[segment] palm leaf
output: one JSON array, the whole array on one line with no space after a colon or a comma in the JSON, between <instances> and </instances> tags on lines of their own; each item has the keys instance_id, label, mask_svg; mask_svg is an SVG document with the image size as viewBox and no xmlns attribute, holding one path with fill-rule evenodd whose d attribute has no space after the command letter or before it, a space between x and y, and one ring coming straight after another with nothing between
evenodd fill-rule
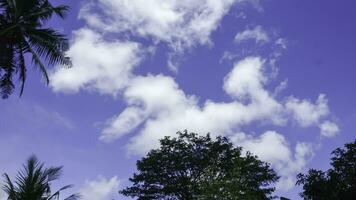
<instances>
[{"instance_id":1,"label":"palm leaf","mask_svg":"<svg viewBox=\"0 0 356 200\"><path fill-rule=\"evenodd\" d=\"M3 187L3 189L7 194L10 200L11 199L15 199L16 197L16 190L17 190L11 180L9 176L5 173L3 176L5 177L5 183Z\"/></svg>"},{"instance_id":2,"label":"palm leaf","mask_svg":"<svg viewBox=\"0 0 356 200\"><path fill-rule=\"evenodd\" d=\"M51 189L51 182L58 179L62 173L62 167L55 167L45 168L43 163L40 163L35 156L31 156L21 170L18 171L15 182L12 182L8 175L4 173L5 183L3 189L9 197L8 196L8 200L59 200L59 196L61 191L68 189L72 187L72 185L67 185L61 188L52 194ZM79 199L79 194L73 194L66 198L68 200L75 200Z\"/></svg>"},{"instance_id":3,"label":"palm leaf","mask_svg":"<svg viewBox=\"0 0 356 200\"><path fill-rule=\"evenodd\" d=\"M61 18L64 18L68 12L69 7L65 5L54 6L47 0L0 0L0 91L3 98L7 98L13 91L15 87L13 81L13 77L16 73L19 77L20 87L20 97L23 93L26 80L26 75L27 69L25 59L28 53L32 58L32 63L37 66L44 77L47 84L49 83L49 78L47 73L45 64L54 65L71 66L71 62L65 53L68 49L68 41L65 36L50 28L42 28L45 24L52 16L56 15Z\"/></svg>"},{"instance_id":4,"label":"palm leaf","mask_svg":"<svg viewBox=\"0 0 356 200\"><path fill-rule=\"evenodd\" d=\"M46 69L45 65L43 64L39 56L32 48L27 42L26 45L26 46L28 50L32 55L32 60L35 65L37 65L45 78L46 83L49 84L49 77L47 72Z\"/></svg>"},{"instance_id":5,"label":"palm leaf","mask_svg":"<svg viewBox=\"0 0 356 200\"><path fill-rule=\"evenodd\" d=\"M26 73L25 60L24 55L22 49L19 53L20 69L20 78L21 84L20 97L23 94L25 82L26 80Z\"/></svg>"},{"instance_id":6,"label":"palm leaf","mask_svg":"<svg viewBox=\"0 0 356 200\"><path fill-rule=\"evenodd\" d=\"M15 70L15 66L14 62L15 54L13 49L9 48L5 45L0 45L0 86L1 94L2 98L7 98L12 92L14 88L14 85L12 81L12 77Z\"/></svg>"},{"instance_id":7,"label":"palm leaf","mask_svg":"<svg viewBox=\"0 0 356 200\"><path fill-rule=\"evenodd\" d=\"M37 54L42 57L52 65L61 64L61 65L70 66L71 62L69 58L65 55L65 51L67 51L69 47L68 42L68 41L65 37L65 36L51 29L37 29L35 30L30 30L28 31L29 45L33 46L34 47Z\"/></svg>"}]
</instances>

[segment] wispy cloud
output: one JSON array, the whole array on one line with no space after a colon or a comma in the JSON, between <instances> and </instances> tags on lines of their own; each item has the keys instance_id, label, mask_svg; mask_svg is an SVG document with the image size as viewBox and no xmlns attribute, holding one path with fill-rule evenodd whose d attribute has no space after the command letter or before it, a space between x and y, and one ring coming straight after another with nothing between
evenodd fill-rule
<instances>
[{"instance_id":1,"label":"wispy cloud","mask_svg":"<svg viewBox=\"0 0 356 200\"><path fill-rule=\"evenodd\" d=\"M249 40L253 40L258 44L262 44L270 41L270 39L267 32L261 27L263 26L256 26L252 28L248 28L245 30L236 34L235 38L235 42L240 43Z\"/></svg>"},{"instance_id":2,"label":"wispy cloud","mask_svg":"<svg viewBox=\"0 0 356 200\"><path fill-rule=\"evenodd\" d=\"M37 126L38 127L47 128L53 126L62 127L68 129L72 129L76 127L70 119L59 112L55 110L50 109L35 103L29 102L24 100L22 101L13 101L11 105L7 105L5 108L4 113L8 113L8 117L17 117L12 121L16 122L21 121L24 127L30 125L33 127Z\"/></svg>"}]
</instances>

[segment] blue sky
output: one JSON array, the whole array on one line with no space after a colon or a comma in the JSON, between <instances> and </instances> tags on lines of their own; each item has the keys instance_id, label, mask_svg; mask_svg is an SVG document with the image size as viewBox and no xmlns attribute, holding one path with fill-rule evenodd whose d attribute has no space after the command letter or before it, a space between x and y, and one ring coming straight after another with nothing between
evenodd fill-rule
<instances>
[{"instance_id":1,"label":"blue sky","mask_svg":"<svg viewBox=\"0 0 356 200\"><path fill-rule=\"evenodd\" d=\"M36 70L30 72L24 95L20 98L14 95L0 104L0 122L2 129L0 136L0 171L13 174L30 154L35 154L49 165L64 165L64 175L61 182L76 184L74 190L87 194L83 199L126 199L116 194L118 190L128 184L128 179L135 170L135 162L150 149L156 147L158 139L184 129L203 134L223 135L228 137L236 144L256 154L263 160L271 163L282 177L277 186L277 193L297 200L300 188L294 186L296 174L312 167L326 169L329 165L330 151L355 139L356 114L354 88L356 42L355 3L351 0L338 1L326 0L307 1L259 0L182 0L178 1L152 0L94 0L90 1L67 1L72 9L65 21L53 20L50 25L67 33L71 40L71 47L68 53L72 58L74 66L70 69L64 69L57 66L51 69L51 84L46 86Z\"/></svg>"}]
</instances>

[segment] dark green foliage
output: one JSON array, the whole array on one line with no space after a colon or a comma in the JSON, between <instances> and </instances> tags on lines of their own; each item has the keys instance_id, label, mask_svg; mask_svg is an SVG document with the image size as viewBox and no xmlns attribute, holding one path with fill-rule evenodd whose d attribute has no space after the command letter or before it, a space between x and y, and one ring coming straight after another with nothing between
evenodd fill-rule
<instances>
[{"instance_id":1,"label":"dark green foliage","mask_svg":"<svg viewBox=\"0 0 356 200\"><path fill-rule=\"evenodd\" d=\"M299 174L297 177L297 185L303 185L303 191L301 194L302 197L307 200L352 200L356 198L356 140L352 143L346 144L344 148L338 148L332 152L333 156L331 159L331 168L327 172L319 171L321 170L310 169L307 174Z\"/></svg>"},{"instance_id":2,"label":"dark green foliage","mask_svg":"<svg viewBox=\"0 0 356 200\"><path fill-rule=\"evenodd\" d=\"M129 180L134 184L119 192L126 196L136 197L140 200L160 199L165 200L192 200L196 199L205 200L211 199L224 200L244 199L245 200L258 200L273 199L272 194L275 189L269 185L278 180L278 177L268 164L261 161L255 156L249 153L242 155L242 149L234 146L224 137L217 137L214 141L209 135L205 136L199 136L194 133L189 133L186 131L183 133L178 132L178 138L166 137L160 141L160 148L151 151L143 158L137 162L138 173Z\"/></svg>"},{"instance_id":3,"label":"dark green foliage","mask_svg":"<svg viewBox=\"0 0 356 200\"><path fill-rule=\"evenodd\" d=\"M15 86L13 79L17 73L21 84L20 94L22 94L26 78L26 70L25 55L32 56L32 63L40 69L48 85L49 80L45 65L40 58L43 58L50 65L60 64L67 66L71 65L70 59L66 57L65 52L68 48L68 42L65 36L50 28L45 28L45 23L54 15L64 18L69 8L63 5L54 7L48 0L0 0L0 92L2 97L6 98L11 95Z\"/></svg>"},{"instance_id":4,"label":"dark green foliage","mask_svg":"<svg viewBox=\"0 0 356 200\"><path fill-rule=\"evenodd\" d=\"M7 174L4 174L5 182L3 188L4 192L8 195L8 200L59 200L60 192L69 188L73 186L67 185L61 188L57 192L52 193L51 188L51 182L55 181L61 176L62 172L62 167L58 167L44 168L44 165L38 161L36 157L32 156L28 160L26 165L24 165L22 170L18 171L18 175L16 177L14 183ZM79 194L73 194L63 200L75 200L79 199Z\"/></svg>"}]
</instances>

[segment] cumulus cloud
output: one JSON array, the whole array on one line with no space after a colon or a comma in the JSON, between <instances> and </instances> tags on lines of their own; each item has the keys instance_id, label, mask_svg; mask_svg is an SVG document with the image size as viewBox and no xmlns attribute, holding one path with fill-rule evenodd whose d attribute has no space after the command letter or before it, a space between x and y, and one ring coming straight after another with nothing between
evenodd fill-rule
<instances>
[{"instance_id":1,"label":"cumulus cloud","mask_svg":"<svg viewBox=\"0 0 356 200\"><path fill-rule=\"evenodd\" d=\"M132 80L130 84L123 94L128 106L123 112L114 119L110 120L111 124L104 130L100 139L106 141L118 138L127 133L129 133L135 128L143 122L150 123L154 126L161 126L162 128L166 126L171 130L175 129L174 133L176 132L179 125L175 126L173 121L169 120L184 120L180 123L184 123L188 122L184 119L185 111L192 109L196 106L197 102L194 96L187 96L183 91L178 88L178 86L172 77L160 75L149 75L147 76L139 76ZM147 138L141 142L139 138L132 148L136 148L139 143L150 142L149 138L153 137L156 138L151 141L152 142L156 143L158 139L162 136L161 132L154 132L149 131L148 136L143 133ZM149 145L144 145L143 152L147 152L153 144ZM156 136L151 136L149 134L156 134ZM156 125L154 119L158 120ZM128 129L121 129L124 127Z\"/></svg>"},{"instance_id":2,"label":"cumulus cloud","mask_svg":"<svg viewBox=\"0 0 356 200\"><path fill-rule=\"evenodd\" d=\"M114 199L116 195L117 197L117 193L119 190L119 181L117 177L115 176L110 179L106 179L106 178L100 176L95 180L87 180L83 186L80 190L81 198L83 200L101 200Z\"/></svg>"},{"instance_id":3,"label":"cumulus cloud","mask_svg":"<svg viewBox=\"0 0 356 200\"><path fill-rule=\"evenodd\" d=\"M261 27L263 26L256 26L252 28L247 28L247 29L236 34L235 38L235 42L240 43L249 40L253 40L258 44L262 44L270 41L270 39L267 32Z\"/></svg>"},{"instance_id":4,"label":"cumulus cloud","mask_svg":"<svg viewBox=\"0 0 356 200\"><path fill-rule=\"evenodd\" d=\"M125 41L106 41L101 34L89 29L84 28L74 32L74 38L70 49L67 54L72 58L73 66L72 68L59 68L51 74L51 86L55 92L77 92L81 89L89 90L93 90L103 94L110 94L114 95L127 84L132 75L132 71L140 62L144 53L140 48L141 45L137 43Z\"/></svg>"},{"instance_id":5,"label":"cumulus cloud","mask_svg":"<svg viewBox=\"0 0 356 200\"><path fill-rule=\"evenodd\" d=\"M171 50L167 54L169 68L175 71L178 69L179 55L183 54L185 50L193 48L198 45L206 45L211 44L210 35L217 28L220 22L234 4L245 2L250 2L254 5L258 5L257 1L247 0L198 0L194 1L182 0L167 1L163 0L96 0L84 4L79 13L79 18L86 21L86 27L73 32L73 41L67 55L72 58L73 68L67 69L59 68L51 74L51 85L54 91L72 93L77 92L82 89L99 92L99 93L115 95L126 86L132 76L132 70L138 65L145 55L143 51L150 51L150 47L137 42L123 40L121 36L126 35L128 40L132 36L142 38L154 45L160 42L167 44ZM111 38L117 38L119 32L121 39L108 40L107 33L114 33Z\"/></svg>"},{"instance_id":6,"label":"cumulus cloud","mask_svg":"<svg viewBox=\"0 0 356 200\"><path fill-rule=\"evenodd\" d=\"M334 123L329 121L326 121L319 125L321 132L322 136L328 137L332 137L339 133L339 131L340 131L338 126Z\"/></svg>"},{"instance_id":7,"label":"cumulus cloud","mask_svg":"<svg viewBox=\"0 0 356 200\"><path fill-rule=\"evenodd\" d=\"M146 38L152 38L153 40L166 42L174 51L182 51L184 48L191 47L197 44L206 44L210 43L210 35L217 27L223 17L235 3L242 1L240 0L198 0L194 1L184 0L174 0L170 1L162 0L99 0L94 3L89 3L80 11L80 18L85 20L92 27L109 32L129 32L134 35Z\"/></svg>"},{"instance_id":8,"label":"cumulus cloud","mask_svg":"<svg viewBox=\"0 0 356 200\"><path fill-rule=\"evenodd\" d=\"M252 123L258 121L278 126L282 126L291 121L298 123L303 127L315 125L318 126L319 118L324 117L328 114L321 111L328 110L327 102L324 95L321 95L315 104L307 100L300 100L290 97L285 102L279 101L264 88L267 81L267 77L264 73L264 60L258 57L248 57L236 63L232 71L225 77L223 88L225 92L231 96L231 102L216 102L208 100L202 105L200 105L196 96L185 94L172 77L160 75L136 76L122 94L128 106L122 113L108 121L108 127L103 130L100 139L104 141L111 141L131 132L140 126L139 133L132 138L128 148L130 152L142 154L146 152L157 144L158 140L164 135L169 134L173 135L177 130L188 129L191 131L202 133L210 132L214 134L221 134L228 135L244 126ZM310 114L314 117L304 119L302 115L310 112L316 112L320 114ZM298 108L305 108L305 113Z\"/></svg>"},{"instance_id":9,"label":"cumulus cloud","mask_svg":"<svg viewBox=\"0 0 356 200\"><path fill-rule=\"evenodd\" d=\"M300 100L293 97L290 97L287 102L286 105L287 110L291 112L294 118L298 124L304 127L307 127L313 125L319 124L320 119L321 119L329 114L329 108L327 102L326 96L324 94L320 94L318 98L315 103L315 104L311 102L308 100Z\"/></svg>"},{"instance_id":10,"label":"cumulus cloud","mask_svg":"<svg viewBox=\"0 0 356 200\"><path fill-rule=\"evenodd\" d=\"M290 188L294 182L294 175L303 168L314 151L308 143L298 142L293 149L287 141L284 136L274 131L268 131L257 137L240 132L244 127L254 122L272 125L279 127L293 123L302 127L319 126L322 118L326 118L329 113L326 96L321 94L315 103L305 99L301 100L294 97L288 97L283 100L278 100L266 89L266 85L269 81L265 71L265 60L258 57L248 57L234 64L233 70L224 78L223 90L231 97L231 102L215 102L211 100L207 100L201 105L197 96L186 94L178 85L172 77L160 75L137 76L131 80L130 84L123 93L123 98L128 106L117 116L107 121L108 125L102 132L100 139L104 141L112 141L130 133L138 132L130 140L127 146L128 153L141 155L146 153L151 149L157 147L159 139L167 135L173 136L177 130L187 130L204 134L209 132L213 135L222 135L233 138L235 142L269 162L283 175L278 187L282 189ZM329 129L324 125L324 131ZM309 113L308 118L303 117Z\"/></svg>"},{"instance_id":11,"label":"cumulus cloud","mask_svg":"<svg viewBox=\"0 0 356 200\"><path fill-rule=\"evenodd\" d=\"M277 99L278 92L287 86L283 83L271 93L266 87L271 78L266 71L266 64L274 66L281 50L286 48L286 40L278 39L274 45L275 49L269 60L258 57L247 57L235 63L233 68L224 79L222 89L231 99L226 102L217 102L210 100L201 103L198 96L187 94L183 91L172 77L160 74L140 76L133 74L133 70L139 65L148 50L143 44L125 40L122 36L139 38L153 44L162 42L169 47L168 60L172 69L176 69L174 58L175 54L181 54L195 46L212 44L210 36L234 4L245 2L254 2L257 7L259 0L198 0L194 1L182 0L98 0L87 3L81 10L79 18L84 19L87 26L74 32L74 38L68 54L73 60L74 67L69 69L58 69L52 73L51 85L54 91L71 92L86 90L113 95L121 94L127 106L122 112L107 121L107 126L101 131L100 140L110 142L129 134L133 134L127 145L128 152L141 155L158 146L158 139L168 135L174 136L176 131L185 129L202 134L209 132L213 135L222 135L232 138L235 144L240 145L273 165L282 175L278 188L289 188L294 182L295 173L303 168L313 153L312 145L298 141L293 148L283 135L275 131L267 131L258 136L243 133L245 127L254 123L259 123L279 127L293 123L301 127L319 126L322 135L328 137L334 136L339 130L336 124L326 119L330 113L326 97L321 93L315 103L307 99L299 99L295 97L287 97L282 100ZM108 199L113 192L117 193L119 182L116 176L109 180L99 176L98 180L87 181L81 190L83 194L87 194L84 199ZM258 45L271 41L267 32L260 25L238 33L235 38L237 43L253 39ZM108 39L107 35L114 36L119 32L121 39Z\"/></svg>"},{"instance_id":12,"label":"cumulus cloud","mask_svg":"<svg viewBox=\"0 0 356 200\"><path fill-rule=\"evenodd\" d=\"M91 28L106 33L122 33L130 38L132 36L142 38L154 44L161 43L165 44L171 49L167 53L167 64L170 69L176 72L182 55L186 52L199 45L212 45L211 35L218 27L222 19L234 5L245 6L245 4L250 4L258 10L260 10L259 1L253 0L197 0L193 1L189 0L172 0L168 1L164 0L96 0L85 4L80 11L79 18L85 20L86 24Z\"/></svg>"}]
</instances>

